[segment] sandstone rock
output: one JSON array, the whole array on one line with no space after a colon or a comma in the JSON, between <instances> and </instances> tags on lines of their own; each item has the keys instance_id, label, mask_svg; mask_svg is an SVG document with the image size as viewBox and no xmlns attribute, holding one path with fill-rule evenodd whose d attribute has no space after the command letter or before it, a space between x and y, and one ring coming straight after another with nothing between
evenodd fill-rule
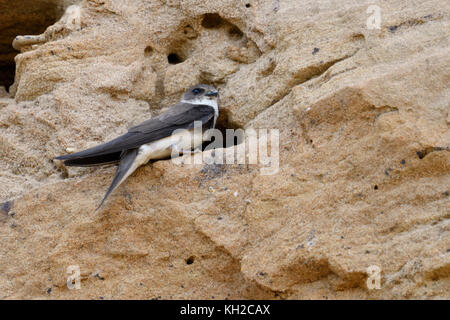
<instances>
[{"instance_id":1,"label":"sandstone rock","mask_svg":"<svg viewBox=\"0 0 450 320\"><path fill-rule=\"evenodd\" d=\"M13 3L7 0L0 0L0 23L2 27L0 30L0 86L4 86L8 87L14 82L14 57L18 52L12 47L12 43L16 36L25 34L32 35L37 35L45 31L46 28L56 22L63 13L66 7L76 0L24 0Z\"/></svg>"},{"instance_id":2,"label":"sandstone rock","mask_svg":"<svg viewBox=\"0 0 450 320\"><path fill-rule=\"evenodd\" d=\"M92 298L159 298L334 299L355 298L362 299L449 298L450 275L450 173L448 4L443 1L424 1L419 6L400 0L381 3L381 29L367 29L369 2L343 1L249 1L248 8L242 1L131 1L91 0L79 3L79 28L70 28L63 10L75 2L49 1L59 12L38 33L32 30L0 39L4 44L18 36L42 33L44 41L20 47L23 52L16 56L15 84L0 99L0 235L0 298ZM103 210L94 211L112 178L114 168L65 168L51 160L56 155L89 147L125 132L126 128L159 113L163 107L177 100L185 88L200 81L218 86L221 96L220 128L275 128L280 130L280 168L276 175L261 175L261 165L177 164L167 159L140 168L113 194ZM68 266L80 266L81 290L69 290L66 285ZM381 289L370 290L366 283L371 265L381 270ZM20 22L28 20L24 11L7 7Z\"/></svg>"}]
</instances>

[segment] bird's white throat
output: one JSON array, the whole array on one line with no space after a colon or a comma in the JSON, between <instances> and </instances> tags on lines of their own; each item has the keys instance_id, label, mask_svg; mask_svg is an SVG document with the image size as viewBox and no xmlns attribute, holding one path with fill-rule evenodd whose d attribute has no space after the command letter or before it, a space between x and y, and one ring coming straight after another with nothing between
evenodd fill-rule
<instances>
[{"instance_id":1,"label":"bird's white throat","mask_svg":"<svg viewBox=\"0 0 450 320\"><path fill-rule=\"evenodd\" d=\"M190 104L201 105L207 105L213 107L215 112L215 119L217 119L219 113L217 100L214 100L203 97L203 98L196 99L190 100L186 100L182 99L181 102Z\"/></svg>"}]
</instances>

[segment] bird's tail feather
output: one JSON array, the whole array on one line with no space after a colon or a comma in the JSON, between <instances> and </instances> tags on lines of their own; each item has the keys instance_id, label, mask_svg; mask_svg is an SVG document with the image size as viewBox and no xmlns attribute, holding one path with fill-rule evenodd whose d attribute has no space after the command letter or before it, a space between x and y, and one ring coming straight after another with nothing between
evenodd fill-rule
<instances>
[{"instance_id":1,"label":"bird's tail feather","mask_svg":"<svg viewBox=\"0 0 450 320\"><path fill-rule=\"evenodd\" d=\"M103 165L120 162L121 152L116 152L114 153L106 154L88 157L84 157L64 160L64 165L69 166L75 166L79 167L92 166Z\"/></svg>"},{"instance_id":2,"label":"bird's tail feather","mask_svg":"<svg viewBox=\"0 0 450 320\"><path fill-rule=\"evenodd\" d=\"M129 150L123 152L121 156L119 165L116 172L112 182L99 206L95 209L98 210L104 203L109 196L128 176L134 171L133 166L134 161L138 154L138 148Z\"/></svg>"}]
</instances>

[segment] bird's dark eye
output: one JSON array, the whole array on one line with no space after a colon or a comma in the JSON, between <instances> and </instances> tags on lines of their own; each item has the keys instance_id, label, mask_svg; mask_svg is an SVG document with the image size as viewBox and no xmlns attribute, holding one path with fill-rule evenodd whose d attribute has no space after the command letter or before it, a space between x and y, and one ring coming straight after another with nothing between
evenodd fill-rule
<instances>
[{"instance_id":1,"label":"bird's dark eye","mask_svg":"<svg viewBox=\"0 0 450 320\"><path fill-rule=\"evenodd\" d=\"M202 92L204 90L197 88L195 88L195 90L194 88L192 92L196 95Z\"/></svg>"}]
</instances>

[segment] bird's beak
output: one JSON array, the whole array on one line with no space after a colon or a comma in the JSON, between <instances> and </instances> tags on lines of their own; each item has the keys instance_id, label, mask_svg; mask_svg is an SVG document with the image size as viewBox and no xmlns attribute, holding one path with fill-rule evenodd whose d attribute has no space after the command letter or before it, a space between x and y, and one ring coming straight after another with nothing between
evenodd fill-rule
<instances>
[{"instance_id":1,"label":"bird's beak","mask_svg":"<svg viewBox=\"0 0 450 320\"><path fill-rule=\"evenodd\" d=\"M210 91L206 93L205 96L209 96L207 97L212 96L217 97L218 95L218 91Z\"/></svg>"}]
</instances>

